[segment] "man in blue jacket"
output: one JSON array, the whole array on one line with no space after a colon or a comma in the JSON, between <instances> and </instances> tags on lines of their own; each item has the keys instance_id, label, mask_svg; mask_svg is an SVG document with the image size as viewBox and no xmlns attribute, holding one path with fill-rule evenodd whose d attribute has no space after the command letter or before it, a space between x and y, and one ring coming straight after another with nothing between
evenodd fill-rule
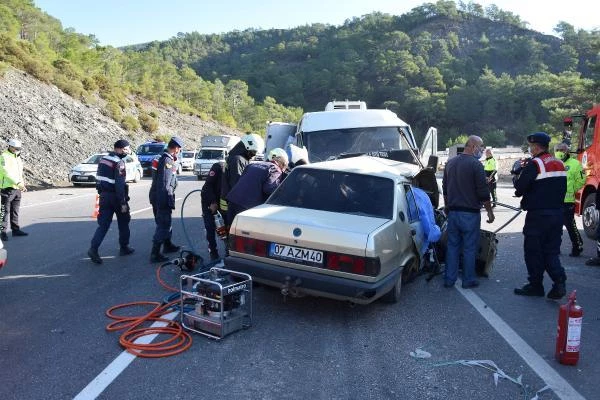
<instances>
[{"instance_id":1,"label":"man in blue jacket","mask_svg":"<svg viewBox=\"0 0 600 400\"><path fill-rule=\"evenodd\" d=\"M288 162L288 157L286 153L283 149L278 148L271 150L268 156L268 161L252 163L248 165L234 187L232 188L227 197L229 207L227 219L230 225L237 214L246 210L264 203L273 191L280 185L283 171L287 168Z\"/></svg>"},{"instance_id":2,"label":"man in blue jacket","mask_svg":"<svg viewBox=\"0 0 600 400\"><path fill-rule=\"evenodd\" d=\"M156 226L150 260L153 262L163 262L169 259L160 252L162 244L164 252L169 253L179 251L181 247L175 245L171 242L172 232L172 210L175 209L175 191L177 184L177 156L183 146L183 140L177 137L172 137L169 142L164 152L158 160L154 160L152 165L153 171L151 188L149 194L149 199L153 209Z\"/></svg>"}]
</instances>

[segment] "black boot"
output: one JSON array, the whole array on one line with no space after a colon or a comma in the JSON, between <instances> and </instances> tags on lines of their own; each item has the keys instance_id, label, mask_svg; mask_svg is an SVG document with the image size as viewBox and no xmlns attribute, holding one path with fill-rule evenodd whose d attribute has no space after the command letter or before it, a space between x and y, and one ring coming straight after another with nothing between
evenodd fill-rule
<instances>
[{"instance_id":1,"label":"black boot","mask_svg":"<svg viewBox=\"0 0 600 400\"><path fill-rule=\"evenodd\" d=\"M564 282L558 282L560 283L555 283L552 288L547 294L547 298L557 300L563 298L566 294L566 286Z\"/></svg>"},{"instance_id":2,"label":"black boot","mask_svg":"<svg viewBox=\"0 0 600 400\"><path fill-rule=\"evenodd\" d=\"M179 251L181 248L181 246L174 245L171 241L171 239L166 239L164 242L163 247L163 251L166 253L171 253Z\"/></svg>"},{"instance_id":3,"label":"black boot","mask_svg":"<svg viewBox=\"0 0 600 400\"><path fill-rule=\"evenodd\" d=\"M209 250L209 256L211 261L218 260L220 258L218 252L218 250L217 249L211 250L213 249Z\"/></svg>"},{"instance_id":4,"label":"black boot","mask_svg":"<svg viewBox=\"0 0 600 400\"><path fill-rule=\"evenodd\" d=\"M600 257L595 257L591 258L590 257L587 261L586 259L585 265L590 266L600 266Z\"/></svg>"},{"instance_id":5,"label":"black boot","mask_svg":"<svg viewBox=\"0 0 600 400\"><path fill-rule=\"evenodd\" d=\"M522 288L518 288L514 289L514 294L524 296L530 296L543 297L544 295L544 290L543 286L534 286L530 284L525 284Z\"/></svg>"},{"instance_id":6,"label":"black boot","mask_svg":"<svg viewBox=\"0 0 600 400\"><path fill-rule=\"evenodd\" d=\"M97 249L90 248L87 253L91 260L93 262L97 264L102 264L103 262L102 258L99 255Z\"/></svg>"},{"instance_id":7,"label":"black boot","mask_svg":"<svg viewBox=\"0 0 600 400\"><path fill-rule=\"evenodd\" d=\"M150 260L153 263L169 261L169 258L165 256L160 252L161 242L153 242L153 243Z\"/></svg>"},{"instance_id":8,"label":"black boot","mask_svg":"<svg viewBox=\"0 0 600 400\"><path fill-rule=\"evenodd\" d=\"M134 253L135 250L128 245L126 245L120 247L120 255L123 256L129 255L133 253Z\"/></svg>"}]
</instances>

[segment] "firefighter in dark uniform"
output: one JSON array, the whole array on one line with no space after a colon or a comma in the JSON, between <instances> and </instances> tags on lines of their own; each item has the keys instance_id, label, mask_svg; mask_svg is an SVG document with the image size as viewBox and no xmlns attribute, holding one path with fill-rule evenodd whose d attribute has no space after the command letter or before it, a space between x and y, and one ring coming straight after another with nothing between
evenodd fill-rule
<instances>
[{"instance_id":1,"label":"firefighter in dark uniform","mask_svg":"<svg viewBox=\"0 0 600 400\"><path fill-rule=\"evenodd\" d=\"M151 262L163 262L169 259L160 252L162 244L164 253L176 252L180 250L180 246L176 246L171 242L172 230L171 226L172 218L172 210L175 209L175 191L177 184L177 156L183 146L183 140L177 137L172 137L160 158L153 160L152 169L152 182L149 194L149 199L152 206L156 225L156 229L153 238L153 244L150 258Z\"/></svg>"},{"instance_id":2,"label":"firefighter in dark uniform","mask_svg":"<svg viewBox=\"0 0 600 400\"><path fill-rule=\"evenodd\" d=\"M129 247L130 232L129 223L131 219L129 207L128 185L126 183L126 167L123 158L130 153L129 141L121 139L114 143L114 151L102 157L98 165L96 187L99 194L99 213L97 218L98 226L92 239L88 255L93 263L101 264L103 259L99 256L98 249L112 223L113 214L116 214L119 232L120 255L128 255L134 252L133 248Z\"/></svg>"},{"instance_id":3,"label":"firefighter in dark uniform","mask_svg":"<svg viewBox=\"0 0 600 400\"><path fill-rule=\"evenodd\" d=\"M217 162L212 165L207 178L201 190L201 204L204 223L206 231L206 237L209 247L209 255L211 260L215 260L219 258L215 231L216 227L214 217L217 211L222 215L225 213L219 208L223 168L224 170L224 162Z\"/></svg>"},{"instance_id":4,"label":"firefighter in dark uniform","mask_svg":"<svg viewBox=\"0 0 600 400\"><path fill-rule=\"evenodd\" d=\"M567 187L567 180L565 168L563 163L548 153L550 136L543 132L537 132L527 137L532 158L523 168L514 184L517 198L522 196L521 207L527 211L525 223L523 228L524 240L524 256L528 274L529 283L520 288L514 290L515 294L527 296L544 296L543 277L545 270L553 281L553 286L546 296L551 299L561 299L566 293L566 273L559 260L563 221L563 205Z\"/></svg>"}]
</instances>

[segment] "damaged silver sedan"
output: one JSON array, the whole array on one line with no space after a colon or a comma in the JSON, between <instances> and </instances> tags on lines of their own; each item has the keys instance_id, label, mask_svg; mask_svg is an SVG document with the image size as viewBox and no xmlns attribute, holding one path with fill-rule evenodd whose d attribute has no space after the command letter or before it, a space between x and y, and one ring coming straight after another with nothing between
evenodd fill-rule
<instances>
[{"instance_id":1,"label":"damaged silver sedan","mask_svg":"<svg viewBox=\"0 0 600 400\"><path fill-rule=\"evenodd\" d=\"M413 186L422 187L429 195L433 205L437 207L439 194L434 170L410 163L363 155L354 157L296 167L265 204L238 214L230 228L229 246L230 256L225 259L225 268L250 274L255 281L279 288L284 295L312 295L363 304L368 304L380 298L389 302L398 302L403 279L418 270L420 265L421 231L417 206L413 192Z\"/></svg>"}]
</instances>

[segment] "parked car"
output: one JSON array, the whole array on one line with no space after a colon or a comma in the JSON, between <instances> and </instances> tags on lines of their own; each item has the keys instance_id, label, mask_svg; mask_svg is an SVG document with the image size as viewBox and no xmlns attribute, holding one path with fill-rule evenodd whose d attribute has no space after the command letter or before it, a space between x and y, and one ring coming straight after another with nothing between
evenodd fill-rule
<instances>
[{"instance_id":1,"label":"parked car","mask_svg":"<svg viewBox=\"0 0 600 400\"><path fill-rule=\"evenodd\" d=\"M425 189L436 208L439 201L439 190L434 170L411 163L367 156L360 156L306 165L295 168L264 204L238 214L230 227L229 246L230 257L225 258L225 268L250 274L256 282L280 288L283 294L306 294L364 304L370 303L380 298L392 303L398 301L403 277L413 276L420 269L421 227L412 188L414 184Z\"/></svg>"},{"instance_id":2,"label":"parked car","mask_svg":"<svg viewBox=\"0 0 600 400\"><path fill-rule=\"evenodd\" d=\"M75 186L90 184L95 184L98 164L104 155L109 154L106 152L101 153L96 153L81 163L76 165L71 170L68 177L69 181ZM126 181L139 182L143 174L142 167L135 153L125 156L124 160L126 165Z\"/></svg>"},{"instance_id":3,"label":"parked car","mask_svg":"<svg viewBox=\"0 0 600 400\"><path fill-rule=\"evenodd\" d=\"M181 152L180 162L182 171L183 170L193 170L194 166L194 162L196 155L196 151L185 150Z\"/></svg>"}]
</instances>

